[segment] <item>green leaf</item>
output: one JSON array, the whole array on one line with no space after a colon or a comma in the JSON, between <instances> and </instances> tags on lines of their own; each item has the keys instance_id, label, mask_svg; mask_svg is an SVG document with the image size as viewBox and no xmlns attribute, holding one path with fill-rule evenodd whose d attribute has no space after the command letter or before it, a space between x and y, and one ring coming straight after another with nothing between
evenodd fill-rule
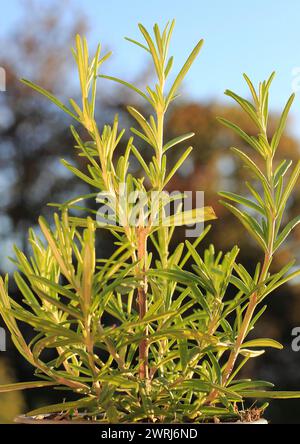
<instances>
[{"instance_id":1,"label":"green leaf","mask_svg":"<svg viewBox=\"0 0 300 444\"><path fill-rule=\"evenodd\" d=\"M214 369L215 376L214 381L216 378L216 382L221 385L222 383L222 371L219 363L216 357L212 352L207 352L208 356L212 365L213 371Z\"/></svg>"},{"instance_id":2,"label":"green leaf","mask_svg":"<svg viewBox=\"0 0 300 444\"><path fill-rule=\"evenodd\" d=\"M188 139L189 139L195 135L195 133L191 132L186 134L185 134L181 136L175 138L170 141L164 145L163 150L164 153L174 146Z\"/></svg>"},{"instance_id":3,"label":"green leaf","mask_svg":"<svg viewBox=\"0 0 300 444\"><path fill-rule=\"evenodd\" d=\"M243 398L264 399L296 399L300 398L300 391L260 391L256 390L252 391L248 390L250 391L242 391L239 393Z\"/></svg>"},{"instance_id":4,"label":"green leaf","mask_svg":"<svg viewBox=\"0 0 300 444\"><path fill-rule=\"evenodd\" d=\"M131 149L136 158L139 162L142 167L148 176L149 178L150 174L150 171L145 161L140 153L137 148L133 145L132 145Z\"/></svg>"},{"instance_id":5,"label":"green leaf","mask_svg":"<svg viewBox=\"0 0 300 444\"><path fill-rule=\"evenodd\" d=\"M234 285L241 291L245 294L248 294L249 292L249 288L245 285L243 281L235 276L231 276L230 278L230 282Z\"/></svg>"},{"instance_id":6,"label":"green leaf","mask_svg":"<svg viewBox=\"0 0 300 444\"><path fill-rule=\"evenodd\" d=\"M47 387L57 385L55 386L60 385L56 382L46 381L35 381L33 382L28 382L16 383L12 384L0 385L0 393L2 393L21 390L39 388Z\"/></svg>"},{"instance_id":7,"label":"green leaf","mask_svg":"<svg viewBox=\"0 0 300 444\"><path fill-rule=\"evenodd\" d=\"M24 280L18 272L14 272L14 278L17 285L19 289L22 293L24 297L31 306L34 309L40 311L41 308L35 296L32 292L31 290Z\"/></svg>"},{"instance_id":8,"label":"green leaf","mask_svg":"<svg viewBox=\"0 0 300 444\"><path fill-rule=\"evenodd\" d=\"M246 213L244 213L230 204L224 201L219 201L238 218L247 230L252 236L259 244L265 252L267 250L267 246L266 242L264 238L264 233L263 233L261 228L258 224L251 216Z\"/></svg>"},{"instance_id":9,"label":"green leaf","mask_svg":"<svg viewBox=\"0 0 300 444\"><path fill-rule=\"evenodd\" d=\"M57 299L54 298L50 296L38 289L36 289L37 294L41 297L40 298L45 300L54 306L68 314L76 319L84 320L83 319L83 317L81 313L76 309L64 304Z\"/></svg>"},{"instance_id":10,"label":"green leaf","mask_svg":"<svg viewBox=\"0 0 300 444\"><path fill-rule=\"evenodd\" d=\"M273 136L271 143L271 148L274 154L280 142L281 138L282 135L285 128L288 115L292 104L295 98L295 94L292 94L289 99L285 107L280 119L279 125L274 135Z\"/></svg>"},{"instance_id":11,"label":"green leaf","mask_svg":"<svg viewBox=\"0 0 300 444\"><path fill-rule=\"evenodd\" d=\"M148 45L153 61L158 78L161 78L162 71L160 62L154 43L148 32L145 27L141 24L138 24L139 28L145 39Z\"/></svg>"},{"instance_id":12,"label":"green leaf","mask_svg":"<svg viewBox=\"0 0 300 444\"><path fill-rule=\"evenodd\" d=\"M75 204L87 199L96 198L98 195L98 193L88 193L90 194L80 195L78 196L68 200L62 203L52 202L47 204L48 206L53 207L59 208L60 210L64 210L70 208L74 208L75 206L78 208L82 208L78 205L77 207Z\"/></svg>"},{"instance_id":13,"label":"green leaf","mask_svg":"<svg viewBox=\"0 0 300 444\"><path fill-rule=\"evenodd\" d=\"M190 287L193 295L195 298L195 299L200 305L207 315L211 316L211 311L208 303L206 299L200 290L197 286L198 285L191 285ZM215 290L210 280L209 283L209 289L211 294L215 294ZM207 283L206 281L206 287L207 285L208 281Z\"/></svg>"},{"instance_id":14,"label":"green leaf","mask_svg":"<svg viewBox=\"0 0 300 444\"><path fill-rule=\"evenodd\" d=\"M145 324L149 324L159 320L161 320L172 316L177 312L171 311L167 312L166 312L150 316L148 314L141 320L125 323L119 327L117 327L121 330L126 329L124 330L128 331L132 328L142 326Z\"/></svg>"},{"instance_id":15,"label":"green leaf","mask_svg":"<svg viewBox=\"0 0 300 444\"><path fill-rule=\"evenodd\" d=\"M146 46L135 40L127 37L125 37L125 41L126 40L140 47L149 53L150 53L150 51Z\"/></svg>"},{"instance_id":16,"label":"green leaf","mask_svg":"<svg viewBox=\"0 0 300 444\"><path fill-rule=\"evenodd\" d=\"M271 285L269 284L266 288L266 289L263 293L261 300L262 300L269 294L284 284L300 275L300 269L299 269L294 272L287 275L279 281Z\"/></svg>"},{"instance_id":17,"label":"green leaf","mask_svg":"<svg viewBox=\"0 0 300 444\"><path fill-rule=\"evenodd\" d=\"M210 230L212 226L210 225L208 225L203 231L199 237L192 243L193 247L196 248L201 242L203 240ZM182 260L179 265L181 269L182 269L188 260L192 252L188 251Z\"/></svg>"},{"instance_id":18,"label":"green leaf","mask_svg":"<svg viewBox=\"0 0 300 444\"><path fill-rule=\"evenodd\" d=\"M282 195L282 197L280 201L280 208L279 206L278 212L279 214L283 210L288 199L289 198L292 191L295 186L300 174L300 160L299 160L296 165L291 175L284 191Z\"/></svg>"},{"instance_id":19,"label":"green leaf","mask_svg":"<svg viewBox=\"0 0 300 444\"><path fill-rule=\"evenodd\" d=\"M147 121L142 114L137 111L134 107L128 106L127 109L128 111L139 124L143 130L146 136L149 140L151 144L155 149L156 147L156 139L153 130Z\"/></svg>"},{"instance_id":20,"label":"green leaf","mask_svg":"<svg viewBox=\"0 0 300 444\"><path fill-rule=\"evenodd\" d=\"M260 128L260 123L257 116L256 111L253 105L248 101L229 90L226 90L224 94L232 98L241 106L258 128Z\"/></svg>"},{"instance_id":21,"label":"green leaf","mask_svg":"<svg viewBox=\"0 0 300 444\"><path fill-rule=\"evenodd\" d=\"M138 382L133 380L128 379L128 377L119 375L100 375L98 379L99 381L108 383L114 385L123 389L133 389L138 390Z\"/></svg>"},{"instance_id":22,"label":"green leaf","mask_svg":"<svg viewBox=\"0 0 300 444\"><path fill-rule=\"evenodd\" d=\"M176 163L170 172L165 180L164 184L164 188L182 165L191 152L193 148L191 147L189 147L180 158Z\"/></svg>"},{"instance_id":23,"label":"green leaf","mask_svg":"<svg viewBox=\"0 0 300 444\"><path fill-rule=\"evenodd\" d=\"M256 339L248 341L242 344L241 348L261 347L268 347L278 349L283 349L283 345L276 341L272 339L264 338L260 339Z\"/></svg>"},{"instance_id":24,"label":"green leaf","mask_svg":"<svg viewBox=\"0 0 300 444\"><path fill-rule=\"evenodd\" d=\"M34 416L52 413L56 413L65 412L71 409L77 409L86 407L90 404L94 402L94 398L88 397L77 400L78 401L73 401L55 404L50 405L33 410L27 413L26 412L26 416Z\"/></svg>"},{"instance_id":25,"label":"green leaf","mask_svg":"<svg viewBox=\"0 0 300 444\"><path fill-rule=\"evenodd\" d=\"M280 178L284 178L283 177L286 173L292 164L292 161L283 160L276 169L274 175L274 183L275 187L278 185Z\"/></svg>"},{"instance_id":26,"label":"green leaf","mask_svg":"<svg viewBox=\"0 0 300 444\"><path fill-rule=\"evenodd\" d=\"M46 221L43 217L39 217L39 224L42 231L52 251L54 256L62 271L64 275L69 279L70 275L68 268L65 263L60 251L57 245L57 243L49 226Z\"/></svg>"},{"instance_id":27,"label":"green leaf","mask_svg":"<svg viewBox=\"0 0 300 444\"><path fill-rule=\"evenodd\" d=\"M136 87L132 84L116 77L105 75L99 75L98 77L116 82L125 86L138 94L144 99L152 105L153 105L153 103L151 99L144 93L138 88Z\"/></svg>"},{"instance_id":28,"label":"green leaf","mask_svg":"<svg viewBox=\"0 0 300 444\"><path fill-rule=\"evenodd\" d=\"M82 272L82 282L81 289L82 305L82 309L87 313L89 313L91 300L92 300L92 289L94 278L96 257L95 248L95 228L90 218L87 219L88 224L88 228L84 232L84 240L82 252L83 267Z\"/></svg>"},{"instance_id":29,"label":"green leaf","mask_svg":"<svg viewBox=\"0 0 300 444\"><path fill-rule=\"evenodd\" d=\"M257 107L258 105L259 107L259 100L255 89L252 82L251 81L248 76L244 73L243 76L247 83L251 92L253 99Z\"/></svg>"},{"instance_id":30,"label":"green leaf","mask_svg":"<svg viewBox=\"0 0 300 444\"><path fill-rule=\"evenodd\" d=\"M216 219L216 216L212 207L202 207L204 208L199 208L178 213L174 215L166 217L162 220L162 226L177 226L190 225L210 220Z\"/></svg>"},{"instance_id":31,"label":"green leaf","mask_svg":"<svg viewBox=\"0 0 300 444\"><path fill-rule=\"evenodd\" d=\"M222 419L226 417L239 419L239 415L230 412L229 409L220 407L208 406L203 406L205 407L200 407L198 410L202 415L213 418L214 417L218 417L222 416Z\"/></svg>"},{"instance_id":32,"label":"green leaf","mask_svg":"<svg viewBox=\"0 0 300 444\"><path fill-rule=\"evenodd\" d=\"M274 252L276 251L285 240L290 233L300 222L300 216L298 216L288 223L277 238L274 244Z\"/></svg>"},{"instance_id":33,"label":"green leaf","mask_svg":"<svg viewBox=\"0 0 300 444\"><path fill-rule=\"evenodd\" d=\"M74 114L60 101L52 94L43 88L26 79L21 79L21 83L22 82L31 88L35 90L46 97L47 98L66 113L79 122L80 122L80 119Z\"/></svg>"},{"instance_id":34,"label":"green leaf","mask_svg":"<svg viewBox=\"0 0 300 444\"><path fill-rule=\"evenodd\" d=\"M191 53L186 62L180 71L173 84L170 90L166 100L166 108L174 97L175 94L183 80L200 51L203 45L204 41L204 39L200 40Z\"/></svg>"},{"instance_id":35,"label":"green leaf","mask_svg":"<svg viewBox=\"0 0 300 444\"><path fill-rule=\"evenodd\" d=\"M180 363L181 369L183 372L186 371L187 366L188 362L188 341L185 339L182 339L178 340L178 347L180 359Z\"/></svg>"},{"instance_id":36,"label":"green leaf","mask_svg":"<svg viewBox=\"0 0 300 444\"><path fill-rule=\"evenodd\" d=\"M78 297L76 294L69 290L65 287L61 285L59 285L46 278L39 276L34 275L30 275L30 279L47 287L57 293L68 298L68 299L78 301Z\"/></svg>"},{"instance_id":37,"label":"green leaf","mask_svg":"<svg viewBox=\"0 0 300 444\"><path fill-rule=\"evenodd\" d=\"M223 393L233 399L237 400L241 399L241 395L234 392L234 391L220 385L216 384L207 381L203 381L192 379L194 380L185 381L178 387L176 387L180 389L181 387L186 388L188 388L194 391L199 391L204 393L208 393L213 389L217 390L218 392Z\"/></svg>"},{"instance_id":38,"label":"green leaf","mask_svg":"<svg viewBox=\"0 0 300 444\"><path fill-rule=\"evenodd\" d=\"M235 124L224 118L218 116L217 120L222 124L230 129L231 129L239 136L258 152L262 155L264 156L264 153L260 145L255 138L248 135L248 134Z\"/></svg>"},{"instance_id":39,"label":"green leaf","mask_svg":"<svg viewBox=\"0 0 300 444\"><path fill-rule=\"evenodd\" d=\"M93 187L101 189L98 182L85 174L81 171L70 164L70 163L63 159L61 159L61 163L70 171L76 176L80 178L82 180L90 185L94 186Z\"/></svg>"},{"instance_id":40,"label":"green leaf","mask_svg":"<svg viewBox=\"0 0 300 444\"><path fill-rule=\"evenodd\" d=\"M239 353L247 358L255 358L260 356L265 353L265 350L252 350L248 349L244 348L246 349L241 349Z\"/></svg>"},{"instance_id":41,"label":"green leaf","mask_svg":"<svg viewBox=\"0 0 300 444\"><path fill-rule=\"evenodd\" d=\"M240 157L246 165L262 183L263 184L267 187L268 189L269 185L266 178L262 172L259 168L253 161L253 160L248 157L245 153L240 150L236 148L232 148L232 151Z\"/></svg>"},{"instance_id":42,"label":"green leaf","mask_svg":"<svg viewBox=\"0 0 300 444\"><path fill-rule=\"evenodd\" d=\"M254 210L265 216L265 212L263 208L251 200L243 197L234 193L228 192L219 192L218 194L222 197L224 197L237 203L241 205L245 206Z\"/></svg>"},{"instance_id":43,"label":"green leaf","mask_svg":"<svg viewBox=\"0 0 300 444\"><path fill-rule=\"evenodd\" d=\"M251 331L255 325L256 323L260 318L263 314L267 308L267 305L264 305L252 319L249 325L249 327L248 331Z\"/></svg>"},{"instance_id":44,"label":"green leaf","mask_svg":"<svg viewBox=\"0 0 300 444\"><path fill-rule=\"evenodd\" d=\"M184 270L177 269L173 270L149 270L148 273L151 276L156 277L160 277L168 279L171 281L180 282L184 284L189 285L194 292L194 286L191 284L199 285L212 294L215 294L215 290L211 284L210 279L204 278L204 275L199 276L194 273L189 272Z\"/></svg>"},{"instance_id":45,"label":"green leaf","mask_svg":"<svg viewBox=\"0 0 300 444\"><path fill-rule=\"evenodd\" d=\"M261 388L266 388L264 389L270 388L270 389L274 387L274 384L271 383L266 381L254 381L248 380L250 381L241 382L234 380L236 381L232 381L229 387L233 390L239 393L241 391L249 390L253 390Z\"/></svg>"},{"instance_id":46,"label":"green leaf","mask_svg":"<svg viewBox=\"0 0 300 444\"><path fill-rule=\"evenodd\" d=\"M173 57L174 56L170 57L167 63L164 74L165 76L165 78L167 78L172 68L174 59Z\"/></svg>"},{"instance_id":47,"label":"green leaf","mask_svg":"<svg viewBox=\"0 0 300 444\"><path fill-rule=\"evenodd\" d=\"M246 181L245 183L247 187L253 196L261 207L264 208L264 201L261 197L260 195L256 190L250 183Z\"/></svg>"}]
</instances>

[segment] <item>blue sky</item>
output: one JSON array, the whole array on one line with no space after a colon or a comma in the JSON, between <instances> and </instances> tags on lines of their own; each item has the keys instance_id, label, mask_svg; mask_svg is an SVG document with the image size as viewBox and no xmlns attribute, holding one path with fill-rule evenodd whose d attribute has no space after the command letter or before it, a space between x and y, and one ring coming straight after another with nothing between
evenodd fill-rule
<instances>
[{"instance_id":1,"label":"blue sky","mask_svg":"<svg viewBox=\"0 0 300 444\"><path fill-rule=\"evenodd\" d=\"M241 94L247 93L241 74L246 71L254 82L265 79L274 69L277 73L272 89L271 106L279 111L292 91L293 69L300 67L300 0L209 0L172 0L131 1L113 0L68 0L69 7L76 12L80 9L84 10L90 21L90 38L94 44L98 39L113 49L114 58L106 73L120 76L130 80L146 61L142 51L122 39L125 35L135 38L139 37L136 23L141 22L148 27L157 22L162 25L169 19L176 18L176 25L171 50L175 55L175 68L179 66L199 39L204 37L205 43L201 54L187 77L185 87L187 92L194 97L205 100L230 100L223 97L223 93L226 88L232 89ZM20 13L20 0L10 0L5 6L5 13L0 22L2 31L14 27ZM293 129L300 137L300 91L293 107ZM43 0L43 5L47 2L51 4L51 0Z\"/></svg>"}]
</instances>

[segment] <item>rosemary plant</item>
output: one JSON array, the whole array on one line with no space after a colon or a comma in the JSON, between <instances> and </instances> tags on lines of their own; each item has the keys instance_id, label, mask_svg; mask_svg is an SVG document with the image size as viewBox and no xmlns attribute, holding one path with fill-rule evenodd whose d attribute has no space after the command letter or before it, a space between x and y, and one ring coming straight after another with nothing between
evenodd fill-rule
<instances>
[{"instance_id":1,"label":"rosemary plant","mask_svg":"<svg viewBox=\"0 0 300 444\"><path fill-rule=\"evenodd\" d=\"M268 133L268 107L269 91L274 74L256 90L246 74L245 79L252 95L252 103L230 91L225 92L240 105L257 127L257 136L248 135L235 124L220 117L219 121L234 131L260 156L263 167L259 167L246 152L233 147L233 152L252 173L252 180L247 185L250 195L242 196L227 192L220 193L224 204L240 221L262 250L263 258L252 275L238 261L239 248L235 246L227 254L217 253L212 245L200 255L198 246L211 227L207 226L196 239L178 244L173 252L170 245L177 226L203 222L216 217L212 208L208 207L185 210L182 204L186 197L180 193L170 196L164 192L166 186L191 152L190 146L173 166L169 168L168 155L178 144L191 138L194 134L187 134L166 142L164 135L165 113L176 98L181 84L203 45L202 39L195 47L168 89L167 84L174 60L168 54L174 21L161 30L155 24L152 37L143 26L138 25L144 42L127 39L147 53L153 63L156 77L155 85L143 90L118 78L98 73L110 54L102 56L100 44L94 57L90 57L86 40L77 36L73 54L78 70L82 99L80 104L71 99L68 107L50 93L27 80L22 81L48 98L75 120L77 126L71 126L77 153L85 158L87 167L84 171L63 160L65 167L93 188L94 192L58 205L58 212L50 224L40 217L39 223L43 239L30 229L29 237L32 253L28 258L16 247L14 261L18 270L13 277L24 300L21 305L8 295L8 277L0 281L0 311L17 349L35 369L36 381L0 387L0 392L51 386L55 388L75 392L77 399L43 407L28 413L32 415L63 412L73 419L81 417L107 422L173 422L225 420L243 417L244 401L255 399L300 397L300 392L276 392L270 382L238 379L239 372L248 361L261 355L266 347L283 348L273 339L249 339L248 335L267 307L262 303L268 295L300 273L292 270L294 261L275 274L270 269L274 255L298 221L299 217L283 226L284 210L300 173L300 161L293 169L290 161L276 162L276 154L294 96L289 99L280 119L277 130L270 140ZM119 150L124 134L119 128L117 115L112 124L99 129L95 116L97 83L101 77L101 83L111 80L122 84L134 91L145 103L150 115L144 116L131 105L128 110L136 124L121 156ZM95 244L103 229L113 234L115 250L109 259L97 257ZM33 339L27 343L18 325L21 320L33 328ZM139 162L144 176L137 179L130 171L130 161L133 157ZM96 197L101 207L98 212L86 208L88 200ZM146 144L153 153L149 163L141 155L141 146ZM170 215L168 208L177 201L182 201ZM89 211L90 215L83 217L79 210ZM267 404L260 404L259 408L262 413Z\"/></svg>"}]
</instances>

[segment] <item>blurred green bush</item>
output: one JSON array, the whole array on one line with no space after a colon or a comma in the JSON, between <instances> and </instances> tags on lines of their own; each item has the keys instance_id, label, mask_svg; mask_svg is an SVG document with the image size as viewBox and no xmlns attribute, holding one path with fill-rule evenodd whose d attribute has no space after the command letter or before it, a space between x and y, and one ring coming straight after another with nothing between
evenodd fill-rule
<instances>
[{"instance_id":1,"label":"blurred green bush","mask_svg":"<svg viewBox=\"0 0 300 444\"><path fill-rule=\"evenodd\" d=\"M25 404L23 396L21 392L15 391L17 392L3 393L0 394L0 424L8 424L12 422L14 418L25 411ZM16 382L14 372L8 360L4 357L0 357L0 384L8 384Z\"/></svg>"}]
</instances>

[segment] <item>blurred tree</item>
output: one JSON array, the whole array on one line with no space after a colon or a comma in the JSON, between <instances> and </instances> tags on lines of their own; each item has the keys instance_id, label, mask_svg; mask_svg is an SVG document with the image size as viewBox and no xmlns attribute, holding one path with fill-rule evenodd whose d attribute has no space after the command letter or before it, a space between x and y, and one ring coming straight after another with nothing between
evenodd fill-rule
<instances>
[{"instance_id":1,"label":"blurred tree","mask_svg":"<svg viewBox=\"0 0 300 444\"><path fill-rule=\"evenodd\" d=\"M86 33L86 22L82 13L76 15L73 7L72 14L68 13L66 2L54 1L47 6L37 1L24 1L23 12L17 31L1 37L0 64L6 70L6 92L0 92L0 237L1 253L0 270L4 273L12 271L12 265L5 257L12 254L13 244L18 243L26 252L28 245L26 240L28 228L35 225L39 214L51 212L50 208L45 206L51 200L61 201L73 194L72 190L79 186L77 182L61 165L59 161L60 157L72 157L72 141L68 129L68 122L55 107L51 107L44 99L20 83L19 77L26 77L59 94L68 94L72 88L72 67L69 48L73 44L75 33ZM18 380L32 379L32 370L16 352L8 340L8 352L0 352L0 384L11 383L15 375ZM4 394L0 396L0 423L12 420L14 416L39 402L39 397L46 394L25 393L28 408L24 407L23 394L16 392L12 394ZM15 372L11 371L11 367L15 367Z\"/></svg>"},{"instance_id":2,"label":"blurred tree","mask_svg":"<svg viewBox=\"0 0 300 444\"><path fill-rule=\"evenodd\" d=\"M19 392L12 392L8 393L0 393L0 424L11 423L13 419L18 415L24 413L25 404L23 399L23 395ZM3 357L0 357L0 378L1 384L9 384L15 382L14 373L7 359Z\"/></svg>"},{"instance_id":3,"label":"blurred tree","mask_svg":"<svg viewBox=\"0 0 300 444\"><path fill-rule=\"evenodd\" d=\"M77 186L76 182L60 164L59 157L70 157L72 143L68 129L68 122L55 107L51 107L45 100L20 83L19 77L26 77L59 94L64 90L65 95L72 86L72 67L69 49L77 32L84 33L86 28L82 14L74 14L75 19L68 14L63 2L56 1L47 6L42 7L40 2L26 1L20 27L11 36L3 37L0 56L1 65L6 69L7 91L0 94L0 240L2 256L11 252L12 244L17 242L26 250L27 229L36 223L36 219L41 212L49 211L45 205L50 200L57 200L72 194L72 187ZM7 270L8 262L2 260L0 267ZM9 48L8 52L2 48Z\"/></svg>"}]
</instances>

